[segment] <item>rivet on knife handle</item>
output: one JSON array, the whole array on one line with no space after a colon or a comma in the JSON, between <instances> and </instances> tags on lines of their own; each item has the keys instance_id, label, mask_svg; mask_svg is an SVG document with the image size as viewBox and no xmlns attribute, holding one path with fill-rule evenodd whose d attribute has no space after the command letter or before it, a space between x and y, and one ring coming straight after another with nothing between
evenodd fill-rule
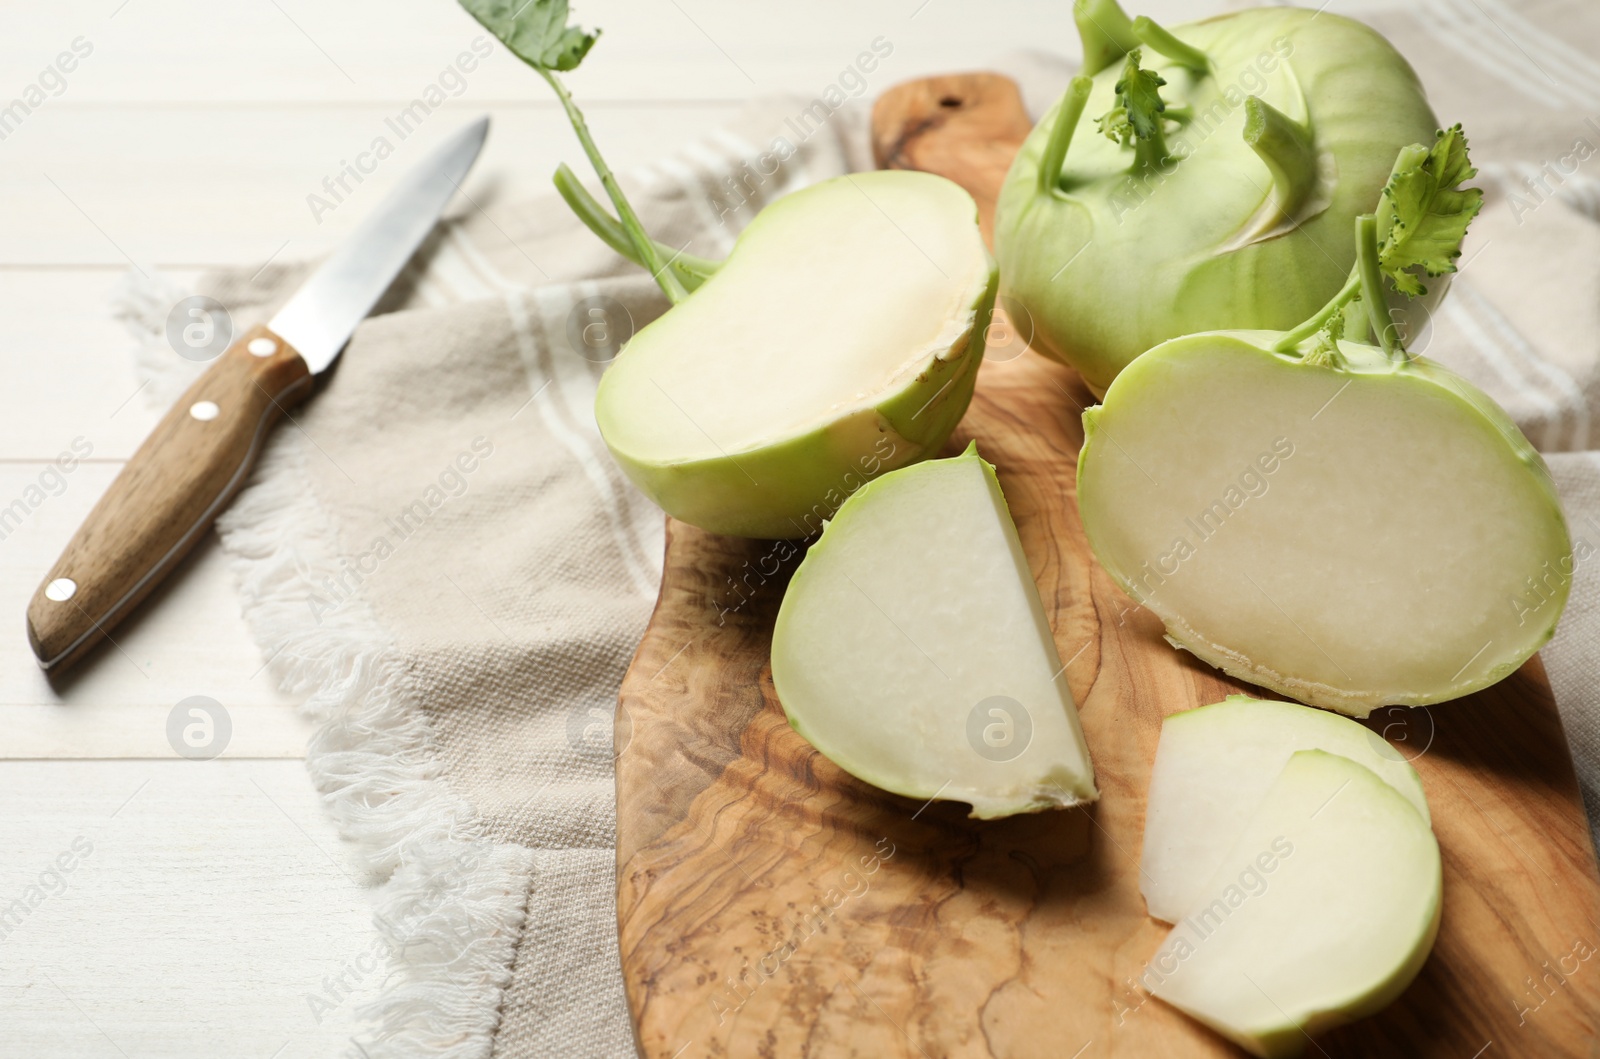
<instances>
[{"instance_id":1,"label":"rivet on knife handle","mask_svg":"<svg viewBox=\"0 0 1600 1059\"><path fill-rule=\"evenodd\" d=\"M64 669L94 646L159 583L198 541L246 479L260 451L268 428L309 392L313 375L297 351L266 327L257 327L240 338L178 399L100 499L34 595L27 613L29 641L43 669Z\"/></svg>"}]
</instances>

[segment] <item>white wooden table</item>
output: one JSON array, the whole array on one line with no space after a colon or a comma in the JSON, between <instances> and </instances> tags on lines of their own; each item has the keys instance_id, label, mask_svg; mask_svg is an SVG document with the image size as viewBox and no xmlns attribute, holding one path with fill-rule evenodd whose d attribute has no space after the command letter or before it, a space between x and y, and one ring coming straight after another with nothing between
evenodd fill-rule
<instances>
[{"instance_id":1,"label":"white wooden table","mask_svg":"<svg viewBox=\"0 0 1600 1059\"><path fill-rule=\"evenodd\" d=\"M316 220L306 201L483 32L449 0L5 0L0 35L0 104L38 84L45 99L18 123L0 122L0 506L43 495L0 540L0 1056L231 1056L288 1059L344 1053L358 1001L373 994L381 974L353 967L372 941L367 889L321 809L300 763L308 727L271 684L240 617L224 558L213 539L88 665L55 687L37 671L22 632L25 603L69 535L156 419L135 375L127 333L110 312L110 294L131 267L190 283L202 268L305 257L328 249L432 143L481 111L494 114L493 135L468 187L541 188L559 160L583 168L574 140L541 82L500 49L338 209ZM992 57L1023 46L1074 52L1069 0L847 0L777 5L735 0L594 0L579 15L607 31L586 68L569 79L614 167L643 163L728 117L746 97L780 90L818 96L879 35L895 49L871 78L867 95L907 77L981 67ZM234 727L224 754L207 762L180 759L166 739L169 713L192 694L222 702ZM28 491L76 438L93 453L60 484ZM90 52L61 82L40 73L76 41ZM1165 0L1138 8L1165 19L1194 5ZM352 995L325 1012L308 1000L332 990ZM4 916L14 900L28 908L13 926Z\"/></svg>"}]
</instances>

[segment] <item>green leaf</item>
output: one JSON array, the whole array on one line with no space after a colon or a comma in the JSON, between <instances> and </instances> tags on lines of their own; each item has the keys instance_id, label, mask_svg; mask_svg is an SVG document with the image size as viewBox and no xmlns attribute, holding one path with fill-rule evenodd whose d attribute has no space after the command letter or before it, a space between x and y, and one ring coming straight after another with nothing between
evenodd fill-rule
<instances>
[{"instance_id":1,"label":"green leaf","mask_svg":"<svg viewBox=\"0 0 1600 1059\"><path fill-rule=\"evenodd\" d=\"M1114 142L1124 147L1131 146L1134 134L1133 128L1129 121L1127 109L1118 105L1096 119L1098 131Z\"/></svg>"},{"instance_id":2,"label":"green leaf","mask_svg":"<svg viewBox=\"0 0 1600 1059\"><path fill-rule=\"evenodd\" d=\"M568 24L568 0L460 0L462 7L526 63L538 69L565 72L577 68L600 35L598 30L590 32Z\"/></svg>"},{"instance_id":3,"label":"green leaf","mask_svg":"<svg viewBox=\"0 0 1600 1059\"><path fill-rule=\"evenodd\" d=\"M1114 89L1135 137L1140 140L1151 140L1162 132L1163 112L1167 109L1158 89L1168 83L1155 72L1140 67L1141 51L1136 49L1128 54L1122 78L1115 84Z\"/></svg>"},{"instance_id":4,"label":"green leaf","mask_svg":"<svg viewBox=\"0 0 1600 1059\"><path fill-rule=\"evenodd\" d=\"M1414 165L1404 167L1393 173L1383 192L1378 218L1380 234L1379 265L1398 290L1414 298L1426 291L1419 274L1435 277L1454 272L1468 226L1482 207L1482 191L1476 188L1462 188L1458 185L1476 175L1469 158L1467 140L1459 124L1438 134L1432 149Z\"/></svg>"},{"instance_id":5,"label":"green leaf","mask_svg":"<svg viewBox=\"0 0 1600 1059\"><path fill-rule=\"evenodd\" d=\"M1343 366L1345 360L1338 344L1344 335L1346 321L1344 313L1334 313L1317 334L1315 344L1311 350L1305 354L1304 359L1306 363L1333 366Z\"/></svg>"},{"instance_id":6,"label":"green leaf","mask_svg":"<svg viewBox=\"0 0 1600 1059\"><path fill-rule=\"evenodd\" d=\"M1136 150L1135 167L1157 165L1168 157L1164 134L1166 106L1158 90L1167 83L1160 75L1140 67L1141 51L1135 48L1127 54L1122 76L1113 86L1117 105L1096 119L1099 131L1114 142Z\"/></svg>"}]
</instances>

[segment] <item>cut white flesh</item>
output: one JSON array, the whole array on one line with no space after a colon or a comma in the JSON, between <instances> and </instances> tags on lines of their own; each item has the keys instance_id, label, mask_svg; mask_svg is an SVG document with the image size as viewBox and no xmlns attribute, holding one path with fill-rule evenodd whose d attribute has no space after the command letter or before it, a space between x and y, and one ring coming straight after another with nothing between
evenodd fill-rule
<instances>
[{"instance_id":1,"label":"cut white flesh","mask_svg":"<svg viewBox=\"0 0 1600 1059\"><path fill-rule=\"evenodd\" d=\"M1299 1055L1312 1035L1378 1011L1398 996L1419 972L1434 943L1441 909L1441 860L1430 826L1408 800L1362 765L1319 750L1294 753L1195 903L1154 955L1141 980L1152 994L1186 1012L1258 1057Z\"/></svg>"},{"instance_id":2,"label":"cut white flesh","mask_svg":"<svg viewBox=\"0 0 1600 1059\"><path fill-rule=\"evenodd\" d=\"M773 635L772 668L776 691L793 727L838 766L868 783L909 798L967 801L975 818L990 818L1091 801L1098 797L1081 728L1042 603L992 467L970 446L963 455L896 471L863 487L845 503L796 572L783 599Z\"/></svg>"},{"instance_id":3,"label":"cut white flesh","mask_svg":"<svg viewBox=\"0 0 1600 1059\"><path fill-rule=\"evenodd\" d=\"M997 280L994 265L980 237L973 198L953 182L923 172L883 171L842 176L787 195L763 210L741 235L728 259L694 294L638 333L603 377L596 399L596 417L606 443L630 477L669 514L715 532L766 538L811 535L861 480L936 453L969 403Z\"/></svg>"},{"instance_id":4,"label":"cut white flesh","mask_svg":"<svg viewBox=\"0 0 1600 1059\"><path fill-rule=\"evenodd\" d=\"M1457 698L1505 678L1550 638L1567 596L1574 560L1559 502L1544 463L1505 414L1469 382L1422 356L1394 364L1378 348L1342 341L1339 366L1274 352L1276 332L1215 332L1176 339L1151 349L1116 377L1101 406L1085 413L1086 440L1080 456L1079 501L1086 531L1100 562L1129 593L1164 620L1170 640L1234 675L1299 700L1362 717L1381 704L1417 705Z\"/></svg>"},{"instance_id":5,"label":"cut white flesh","mask_svg":"<svg viewBox=\"0 0 1600 1059\"><path fill-rule=\"evenodd\" d=\"M1233 696L1225 701L1172 715L1164 720L1148 791L1140 879L1150 916L1174 923L1198 903L1208 883L1294 753L1312 748L1327 751L1360 763L1401 794L1427 822L1430 818L1420 779L1410 764L1382 737L1351 719L1297 704Z\"/></svg>"}]
</instances>

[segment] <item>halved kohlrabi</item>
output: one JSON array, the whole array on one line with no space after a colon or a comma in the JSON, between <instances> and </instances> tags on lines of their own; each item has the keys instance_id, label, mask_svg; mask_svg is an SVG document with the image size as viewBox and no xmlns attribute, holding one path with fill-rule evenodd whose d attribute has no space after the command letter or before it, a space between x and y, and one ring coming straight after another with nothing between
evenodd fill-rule
<instances>
[{"instance_id":1,"label":"halved kohlrabi","mask_svg":"<svg viewBox=\"0 0 1600 1059\"><path fill-rule=\"evenodd\" d=\"M1440 919L1442 870L1438 845L1426 820L1411 801L1363 765L1317 749L1293 754L1209 879L1150 962L1141 978L1146 989L1259 1057L1300 1055L1310 1036L1376 1012L1398 997L1421 969L1434 943Z\"/></svg>"},{"instance_id":2,"label":"halved kohlrabi","mask_svg":"<svg viewBox=\"0 0 1600 1059\"><path fill-rule=\"evenodd\" d=\"M1309 703L1361 716L1384 704L1424 705L1459 697L1506 677L1551 637L1567 593L1571 548L1553 484L1539 456L1498 408L1468 382L1425 358L1395 362L1374 347L1340 341L1338 363L1316 363L1274 349L1277 332L1233 332L1184 337L1156 347L1120 375L1101 406L1086 413L1078 497L1088 537L1103 566L1127 592L1163 619L1171 641L1235 676Z\"/></svg>"},{"instance_id":3,"label":"halved kohlrabi","mask_svg":"<svg viewBox=\"0 0 1600 1059\"><path fill-rule=\"evenodd\" d=\"M1232 331L1191 335L1163 343L1133 362L1084 418L1086 437L1080 456L1078 498L1087 535L1100 562L1125 590L1164 620L1169 640L1230 673L1302 701L1361 717L1384 704L1417 705L1457 698L1505 678L1550 638L1566 599L1574 562L1565 521L1547 468L1507 415L1476 387L1433 361L1405 353L1383 311L1382 278L1408 294L1422 291L1417 274L1450 272L1478 193L1456 187L1471 171L1460 130L1450 130L1428 147L1403 150L1377 215L1357 218L1361 258L1341 294L1294 332ZM1375 331L1380 345L1358 340Z\"/></svg>"},{"instance_id":4,"label":"halved kohlrabi","mask_svg":"<svg viewBox=\"0 0 1600 1059\"><path fill-rule=\"evenodd\" d=\"M979 819L1094 801L1098 796L1081 728L1040 597L993 470L971 445L962 456L907 467L870 483L845 502L796 572L783 599L771 642L774 688L794 728L835 764L868 783L912 799L966 801Z\"/></svg>"},{"instance_id":5,"label":"halved kohlrabi","mask_svg":"<svg viewBox=\"0 0 1600 1059\"><path fill-rule=\"evenodd\" d=\"M1292 756L1299 751L1318 748L1364 765L1403 796L1427 822L1430 817L1420 780L1412 766L1376 733L1347 718L1301 705L1234 695L1221 702L1171 715L1164 720L1148 790L1140 871L1141 887L1150 916L1174 923L1198 904L1204 889Z\"/></svg>"},{"instance_id":6,"label":"halved kohlrabi","mask_svg":"<svg viewBox=\"0 0 1600 1059\"><path fill-rule=\"evenodd\" d=\"M918 172L884 171L842 176L787 195L763 210L742 234L728 259L696 292L636 335L601 380L595 407L600 430L614 457L637 485L671 515L715 532L762 537L797 537L812 534L861 480L936 453L964 412L972 393L996 281L994 266L980 238L973 199L952 181Z\"/></svg>"},{"instance_id":7,"label":"halved kohlrabi","mask_svg":"<svg viewBox=\"0 0 1600 1059\"><path fill-rule=\"evenodd\" d=\"M1075 14L1085 53L1084 74L1044 116L1013 162L997 204L996 250L1007 292L1030 316L1037 349L1074 366L1098 395L1131 360L1158 343L1188 333L1221 328L1289 328L1334 294L1355 259L1352 220L1375 199L1398 149L1431 134L1437 124L1412 69L1384 38L1364 25L1323 11L1265 6L1165 29L1146 18L1130 19L1113 0L1077 0Z\"/></svg>"},{"instance_id":8,"label":"halved kohlrabi","mask_svg":"<svg viewBox=\"0 0 1600 1059\"><path fill-rule=\"evenodd\" d=\"M713 532L768 538L809 536L863 480L932 455L942 445L970 402L997 284L997 270L980 237L975 201L956 184L931 174L903 171L848 174L790 194L762 210L740 236L727 260L718 263L651 240L597 148L559 74L578 68L599 35L568 24L567 0L460 0L465 8L551 85L617 214L613 217L562 165L555 185L582 222L617 252L649 271L674 307L629 340L599 384L595 412L603 439L625 473L668 514Z\"/></svg>"}]
</instances>

